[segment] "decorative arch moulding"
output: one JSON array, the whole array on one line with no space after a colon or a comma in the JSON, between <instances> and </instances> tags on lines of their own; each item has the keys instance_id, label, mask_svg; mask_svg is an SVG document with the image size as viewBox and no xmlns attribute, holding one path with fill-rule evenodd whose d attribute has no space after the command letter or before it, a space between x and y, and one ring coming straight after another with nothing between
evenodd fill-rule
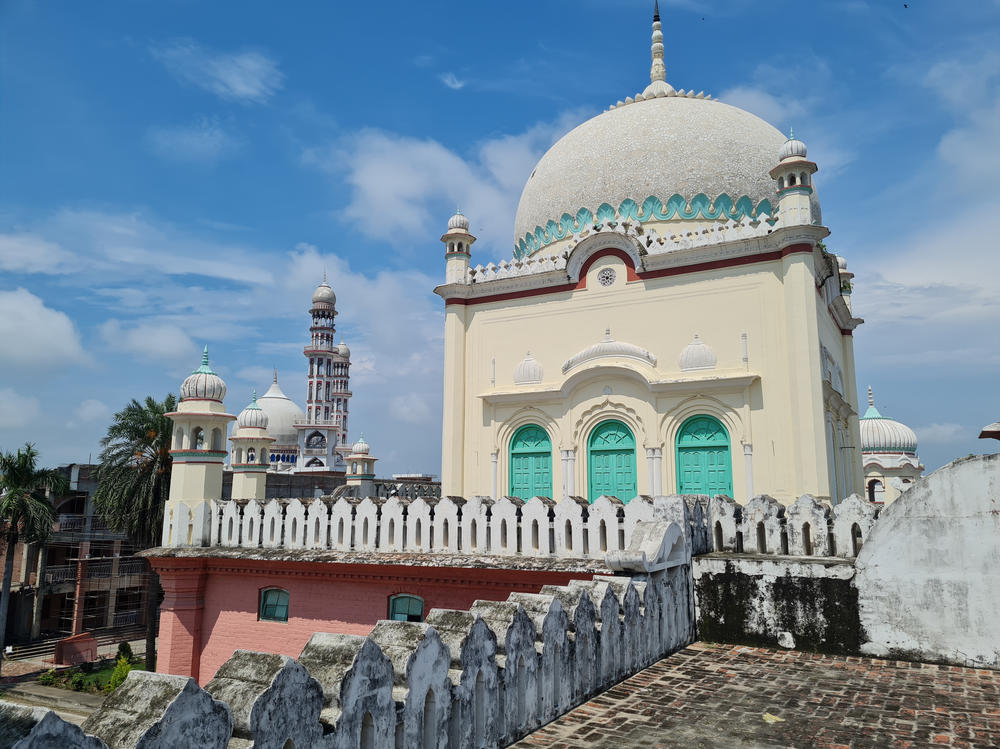
<instances>
[{"instance_id":1,"label":"decorative arch moulding","mask_svg":"<svg viewBox=\"0 0 1000 749\"><path fill-rule=\"evenodd\" d=\"M711 201L704 193L698 193L689 200L678 194L672 195L665 204L656 196L649 196L640 204L629 198L622 201L617 210L608 203L601 204L595 213L582 206L574 216L565 212L559 221L549 220L544 227L538 226L515 243L514 254L516 258L521 259L552 243L566 238L591 226L611 221L664 221L672 219L740 220L745 218L757 219L766 215L770 221L775 212L770 200L766 198L755 204L749 196L744 195L735 200L724 192Z\"/></svg>"}]
</instances>

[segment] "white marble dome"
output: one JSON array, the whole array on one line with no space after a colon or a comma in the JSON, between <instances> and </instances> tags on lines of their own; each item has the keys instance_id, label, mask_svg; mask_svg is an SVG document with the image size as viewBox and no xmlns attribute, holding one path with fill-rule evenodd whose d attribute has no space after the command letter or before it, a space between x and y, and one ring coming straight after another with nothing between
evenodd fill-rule
<instances>
[{"instance_id":1,"label":"white marble dome","mask_svg":"<svg viewBox=\"0 0 1000 749\"><path fill-rule=\"evenodd\" d=\"M250 403L239 415L237 419L237 423L240 428L253 428L266 430L268 428L269 420L267 415L259 405L257 399L256 391L254 390L252 399Z\"/></svg>"},{"instance_id":2,"label":"white marble dome","mask_svg":"<svg viewBox=\"0 0 1000 749\"><path fill-rule=\"evenodd\" d=\"M268 435L274 439L276 445L289 445L297 443L297 431L293 424L305 421L305 414L301 408L284 394L279 385L275 376L272 384L266 393L257 400L258 405L268 419Z\"/></svg>"},{"instance_id":3,"label":"white marble dome","mask_svg":"<svg viewBox=\"0 0 1000 749\"><path fill-rule=\"evenodd\" d=\"M363 434L356 443L355 442L352 448L352 454L363 455L368 455L370 449L368 443L364 439Z\"/></svg>"},{"instance_id":4,"label":"white marble dome","mask_svg":"<svg viewBox=\"0 0 1000 749\"><path fill-rule=\"evenodd\" d=\"M516 366L514 373L514 383L517 385L534 384L541 383L543 379L543 370L541 364L527 351L526 357Z\"/></svg>"},{"instance_id":5,"label":"white marble dome","mask_svg":"<svg viewBox=\"0 0 1000 749\"><path fill-rule=\"evenodd\" d=\"M208 350L207 345L204 349L201 365L188 376L183 382L180 389L181 399L202 399L222 402L226 393L226 386L224 382L211 368L209 364Z\"/></svg>"},{"instance_id":6,"label":"white marble dome","mask_svg":"<svg viewBox=\"0 0 1000 749\"><path fill-rule=\"evenodd\" d=\"M768 174L785 139L777 129L751 113L715 100L666 95L622 105L588 120L560 139L539 161L522 191L515 222L515 244L551 220L558 224L564 213L575 216L581 207L595 213L603 202L617 209L626 198L641 205L648 196L655 196L665 204L676 193L689 201L701 192L712 201L725 192L734 202L747 195L755 205L765 198L776 204L776 185Z\"/></svg>"},{"instance_id":7,"label":"white marble dome","mask_svg":"<svg viewBox=\"0 0 1000 749\"><path fill-rule=\"evenodd\" d=\"M696 334L692 342L685 347L682 351L679 358L679 366L682 371L700 370L711 369L715 367L717 362L717 357L713 350L699 338L701 337Z\"/></svg>"},{"instance_id":8,"label":"white marble dome","mask_svg":"<svg viewBox=\"0 0 1000 749\"><path fill-rule=\"evenodd\" d=\"M461 231L466 232L469 230L470 224L469 219L459 210L449 219L448 226L449 231Z\"/></svg>"},{"instance_id":9,"label":"white marble dome","mask_svg":"<svg viewBox=\"0 0 1000 749\"><path fill-rule=\"evenodd\" d=\"M891 452L896 453L916 453L918 445L917 436L911 428L893 419L881 415L874 405L871 389L869 387L869 407L860 420L860 428L862 452L867 453Z\"/></svg>"},{"instance_id":10,"label":"white marble dome","mask_svg":"<svg viewBox=\"0 0 1000 749\"><path fill-rule=\"evenodd\" d=\"M314 304L319 303L324 303L332 305L335 305L336 301L336 295L325 279L316 289L312 297L312 301Z\"/></svg>"},{"instance_id":11,"label":"white marble dome","mask_svg":"<svg viewBox=\"0 0 1000 749\"><path fill-rule=\"evenodd\" d=\"M804 142L790 135L790 136L781 147L779 151L779 160L783 160L787 158L807 158L807 149Z\"/></svg>"},{"instance_id":12,"label":"white marble dome","mask_svg":"<svg viewBox=\"0 0 1000 749\"><path fill-rule=\"evenodd\" d=\"M342 356L349 359L350 357L350 350L346 343L343 340L338 344L337 349L338 353Z\"/></svg>"}]
</instances>

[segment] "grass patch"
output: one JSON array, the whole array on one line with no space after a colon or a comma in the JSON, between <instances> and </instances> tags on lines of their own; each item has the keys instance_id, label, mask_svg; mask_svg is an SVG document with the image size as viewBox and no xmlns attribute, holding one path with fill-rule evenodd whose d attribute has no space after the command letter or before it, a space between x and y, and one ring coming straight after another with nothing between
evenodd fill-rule
<instances>
[{"instance_id":1,"label":"grass patch","mask_svg":"<svg viewBox=\"0 0 1000 749\"><path fill-rule=\"evenodd\" d=\"M103 693L109 691L108 686L116 667L116 661L112 659L106 659L98 662L86 664L62 671L50 670L38 678L39 684L75 691L89 693ZM131 664L133 670L145 670L145 660L141 658L133 658Z\"/></svg>"}]
</instances>

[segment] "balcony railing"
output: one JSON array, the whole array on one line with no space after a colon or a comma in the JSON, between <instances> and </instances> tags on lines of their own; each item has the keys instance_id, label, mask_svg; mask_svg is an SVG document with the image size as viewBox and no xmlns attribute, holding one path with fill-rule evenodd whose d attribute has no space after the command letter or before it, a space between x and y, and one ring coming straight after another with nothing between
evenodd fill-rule
<instances>
[{"instance_id":1,"label":"balcony railing","mask_svg":"<svg viewBox=\"0 0 1000 749\"><path fill-rule=\"evenodd\" d=\"M52 530L58 534L83 536L88 535L110 538L125 538L125 534L119 533L112 530L104 519L98 516L89 516L81 514L59 514Z\"/></svg>"},{"instance_id":2,"label":"balcony railing","mask_svg":"<svg viewBox=\"0 0 1000 749\"><path fill-rule=\"evenodd\" d=\"M53 584L75 580L77 572L77 564L68 565L50 566L45 569L45 580L46 584Z\"/></svg>"},{"instance_id":3,"label":"balcony railing","mask_svg":"<svg viewBox=\"0 0 1000 749\"><path fill-rule=\"evenodd\" d=\"M112 626L117 627L129 626L138 624L141 612L138 610L133 611L120 611L115 613Z\"/></svg>"}]
</instances>

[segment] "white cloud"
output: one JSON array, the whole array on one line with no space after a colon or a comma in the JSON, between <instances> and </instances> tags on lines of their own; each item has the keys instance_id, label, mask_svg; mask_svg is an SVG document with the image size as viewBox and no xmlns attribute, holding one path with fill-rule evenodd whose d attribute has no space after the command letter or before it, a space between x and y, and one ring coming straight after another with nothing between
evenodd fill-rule
<instances>
[{"instance_id":1,"label":"white cloud","mask_svg":"<svg viewBox=\"0 0 1000 749\"><path fill-rule=\"evenodd\" d=\"M458 79L454 73L449 71L439 76L439 78L444 85L453 90L459 90L465 86L466 82Z\"/></svg>"},{"instance_id":2,"label":"white cloud","mask_svg":"<svg viewBox=\"0 0 1000 749\"><path fill-rule=\"evenodd\" d=\"M0 291L0 340L3 344L0 348L0 367L32 369L55 365L62 366L89 362L89 358L83 348L77 331L73 323L65 313L47 307L42 299L23 288L12 291Z\"/></svg>"},{"instance_id":3,"label":"white cloud","mask_svg":"<svg viewBox=\"0 0 1000 749\"><path fill-rule=\"evenodd\" d=\"M226 100L244 103L264 103L282 87L284 77L274 59L259 51L246 51L234 53L220 52L206 48L189 39L179 39L150 47L151 54L160 62L180 81L199 87Z\"/></svg>"},{"instance_id":4,"label":"white cloud","mask_svg":"<svg viewBox=\"0 0 1000 749\"><path fill-rule=\"evenodd\" d=\"M739 85L724 91L718 96L721 101L754 114L768 122L777 125L783 124L791 120L793 124L795 119L804 116L805 108L802 103L790 97L779 97L770 93L762 88L746 85Z\"/></svg>"},{"instance_id":5,"label":"white cloud","mask_svg":"<svg viewBox=\"0 0 1000 749\"><path fill-rule=\"evenodd\" d=\"M80 403L73 413L73 418L67 422L66 427L72 429L78 429L83 425L92 424L96 422L106 422L110 417L112 413L111 408L101 401L94 399L86 399Z\"/></svg>"},{"instance_id":6,"label":"white cloud","mask_svg":"<svg viewBox=\"0 0 1000 749\"><path fill-rule=\"evenodd\" d=\"M156 154L165 159L210 164L233 155L238 152L241 146L241 141L221 127L217 120L210 118L201 118L192 125L175 127L152 127L147 135L151 146Z\"/></svg>"},{"instance_id":7,"label":"white cloud","mask_svg":"<svg viewBox=\"0 0 1000 749\"><path fill-rule=\"evenodd\" d=\"M40 403L38 399L32 396L21 395L10 388L0 388L0 429L19 429L30 425L40 417Z\"/></svg>"},{"instance_id":8,"label":"white cloud","mask_svg":"<svg viewBox=\"0 0 1000 749\"><path fill-rule=\"evenodd\" d=\"M412 424L427 424L433 421L428 405L417 393L410 393L394 397L389 403L389 415L394 418Z\"/></svg>"},{"instance_id":9,"label":"white cloud","mask_svg":"<svg viewBox=\"0 0 1000 749\"><path fill-rule=\"evenodd\" d=\"M118 319L109 319L100 326L100 332L107 345L113 349L146 358L175 363L179 365L194 361L198 348L184 329L176 325L153 320L145 321L125 326Z\"/></svg>"},{"instance_id":10,"label":"white cloud","mask_svg":"<svg viewBox=\"0 0 1000 749\"><path fill-rule=\"evenodd\" d=\"M0 270L11 272L28 273L57 274L69 272L76 266L74 255L53 242L48 241L38 236L30 234L0 234Z\"/></svg>"},{"instance_id":11,"label":"white cloud","mask_svg":"<svg viewBox=\"0 0 1000 749\"><path fill-rule=\"evenodd\" d=\"M935 423L920 427L914 428L920 444L948 444L967 441L973 430L956 423Z\"/></svg>"},{"instance_id":12,"label":"white cloud","mask_svg":"<svg viewBox=\"0 0 1000 749\"><path fill-rule=\"evenodd\" d=\"M448 217L458 206L471 218L474 232L480 241L476 247L504 255L509 254L513 241L513 221L520 192L533 166L548 147L583 116L578 112L570 112L552 122L538 124L519 134L500 137L482 142L470 158L465 158L432 139L422 139L376 130L369 130L345 137L331 147L308 149L303 155L303 162L328 172L339 181L345 181L351 187L351 199L342 216L352 222L357 230L373 238L390 242L400 247L412 247L412 235L432 235L443 228ZM371 221L373 208L392 205L392 211L380 210L379 221Z\"/></svg>"}]
</instances>

